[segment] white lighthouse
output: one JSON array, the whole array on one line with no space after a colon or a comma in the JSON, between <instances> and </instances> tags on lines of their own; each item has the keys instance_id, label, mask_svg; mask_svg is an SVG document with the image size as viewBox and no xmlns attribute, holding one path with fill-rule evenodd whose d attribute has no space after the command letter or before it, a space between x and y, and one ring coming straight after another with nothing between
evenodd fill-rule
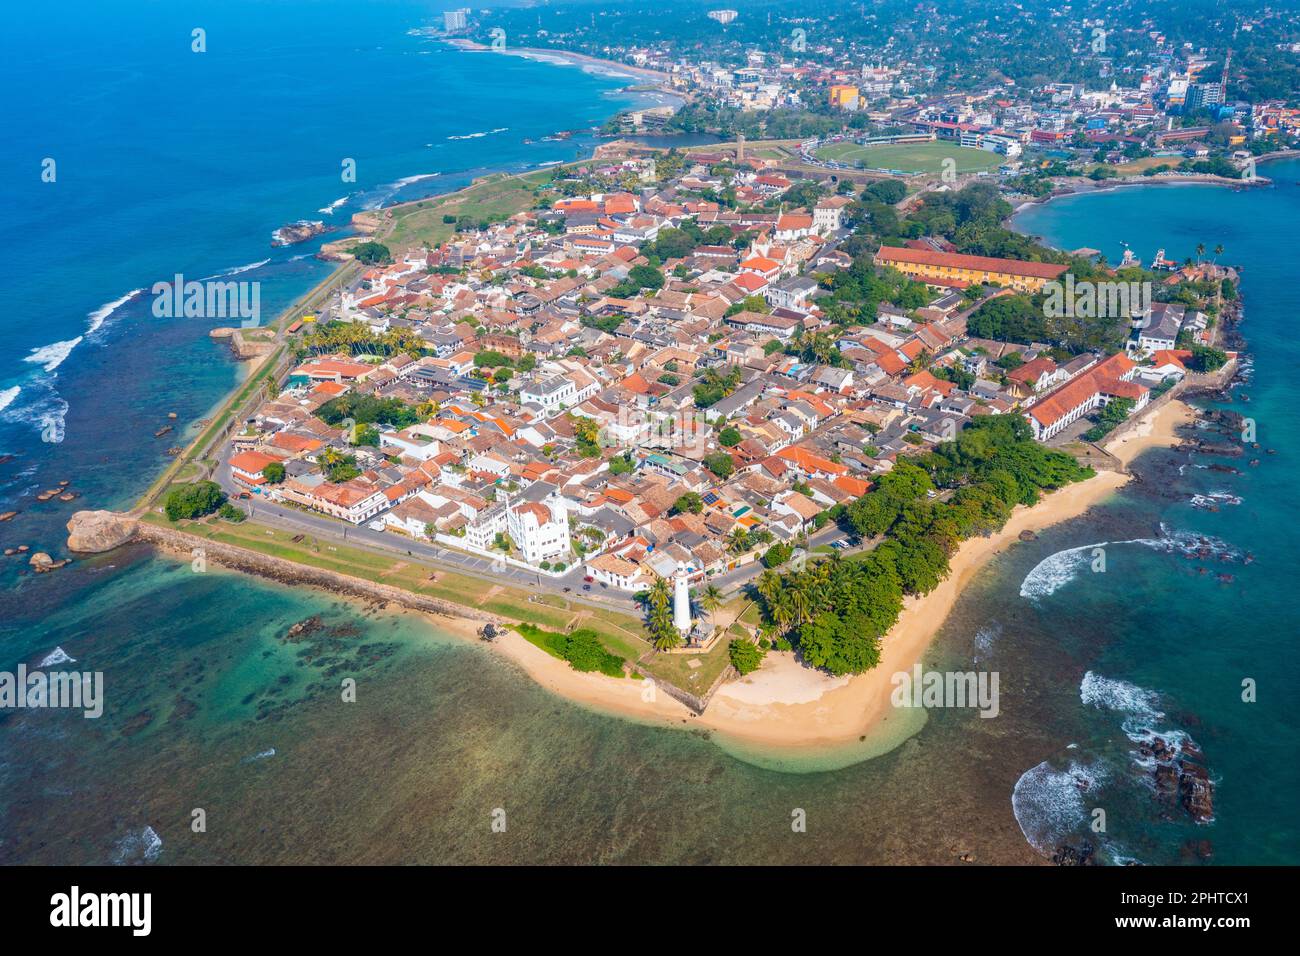
<instances>
[{"instance_id":1,"label":"white lighthouse","mask_svg":"<svg viewBox=\"0 0 1300 956\"><path fill-rule=\"evenodd\" d=\"M688 635L692 628L689 591L686 575L679 570L675 576L674 601L674 613L673 622L675 626L683 636Z\"/></svg>"}]
</instances>

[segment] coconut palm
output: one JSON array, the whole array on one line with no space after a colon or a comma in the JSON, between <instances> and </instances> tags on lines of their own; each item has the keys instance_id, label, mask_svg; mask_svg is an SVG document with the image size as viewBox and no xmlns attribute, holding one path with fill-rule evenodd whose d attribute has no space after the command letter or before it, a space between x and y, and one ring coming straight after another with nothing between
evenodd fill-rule
<instances>
[{"instance_id":1,"label":"coconut palm","mask_svg":"<svg viewBox=\"0 0 1300 956\"><path fill-rule=\"evenodd\" d=\"M712 613L719 609L723 603L723 596L721 590L715 585L709 584L701 592L698 599L700 606L707 612Z\"/></svg>"}]
</instances>

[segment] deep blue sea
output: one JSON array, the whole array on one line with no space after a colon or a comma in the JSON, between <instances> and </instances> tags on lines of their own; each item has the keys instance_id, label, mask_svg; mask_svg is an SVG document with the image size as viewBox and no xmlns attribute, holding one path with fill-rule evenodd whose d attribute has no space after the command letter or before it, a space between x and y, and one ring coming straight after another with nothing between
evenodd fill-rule
<instances>
[{"instance_id":1,"label":"deep blue sea","mask_svg":"<svg viewBox=\"0 0 1300 956\"><path fill-rule=\"evenodd\" d=\"M177 3L134 0L78 0L11 12L0 45L0 81L12 92L0 165L0 248L9 266L0 299L0 454L21 454L18 466L0 471L0 511L45 483L71 477L76 490L104 507L121 504L144 486L178 436L152 441L169 412L192 424L232 386L241 370L204 337L220 320L166 321L153 317L149 290L154 282L235 275L261 284L262 315L273 316L333 268L311 257L323 240L273 250L272 230L306 217L344 228L355 211L456 188L489 170L533 168L590 151L591 137L538 143L557 131L591 127L635 99L617 91L635 80L508 56L461 52L412 32L439 21L443 3L382 0L359 5L338 0L235 0ZM195 29L204 30L205 52L192 51ZM355 181L343 181L346 161L355 169Z\"/></svg>"},{"instance_id":2,"label":"deep blue sea","mask_svg":"<svg viewBox=\"0 0 1300 956\"><path fill-rule=\"evenodd\" d=\"M1002 673L1002 718L934 711L918 733L888 754L828 772L810 763L756 759L702 733L649 728L585 710L552 696L497 656L438 632L421 618L173 560L133 546L36 577L16 558L0 563L0 670L38 664L57 648L105 678L107 709L99 721L64 711L0 711L0 863L213 862L871 862L1040 862L1054 844L1091 839L1108 862L1300 863L1298 719L1288 700L1300 663L1291 597L1298 566L1291 538L1298 424L1288 386L1300 360L1291 330L1291 237L1300 215L1300 163L1264 166L1278 185L1257 191L1153 186L1056 201L1020 215L1020 226L1066 248L1096 246L1116 262L1125 241L1146 261L1159 247L1181 260L1201 241L1242 267L1253 375L1228 406L1258 419L1260 464L1164 451L1143 456L1138 480L1091 513L1005 550L964 594L928 656L930 665L995 667ZM232 273L262 282L262 309L272 314L327 273L310 245L271 250L270 231L300 217L345 223L352 211L461 185L477 173L575 158L591 141L522 142L597 123L629 100L621 80L517 58L455 52L410 33L438 16L435 3L225 0L219 3L76 2L9 15L0 72L12 96L0 171L0 249L9 265L0 300L0 455L0 509L21 512L0 527L0 542L65 555L63 524L73 509L128 504L242 372L197 320L155 320L144 299L114 302L161 279ZM1137 745L1152 732L1196 740L1216 780L1215 821L1199 826L1154 797ZM62 479L82 497L68 504L33 499ZM1106 546L1108 573L1092 575L1076 555ZM1208 512L1192 498L1218 492L1241 500ZM358 703L340 703L339 674L358 679ZM511 814L508 836L490 832L495 807ZM808 833L790 833L791 807L808 811ZM1202 535L1214 538L1212 557L1186 554ZM299 640L290 626L314 616L321 626ZM190 52L193 28L206 29L207 53ZM356 159L357 183L340 181L342 159ZM1240 700L1246 678L1258 681L1257 703ZM190 828L194 808L206 810L207 832ZM56 160L56 181L41 182L44 159ZM1090 830L1096 808L1106 810L1106 830ZM175 411L177 433L153 438Z\"/></svg>"}]
</instances>

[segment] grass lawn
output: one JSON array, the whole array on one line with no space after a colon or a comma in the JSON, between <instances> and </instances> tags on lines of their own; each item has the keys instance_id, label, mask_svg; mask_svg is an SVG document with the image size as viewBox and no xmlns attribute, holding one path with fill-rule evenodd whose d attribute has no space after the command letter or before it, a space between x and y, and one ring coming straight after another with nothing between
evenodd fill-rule
<instances>
[{"instance_id":1,"label":"grass lawn","mask_svg":"<svg viewBox=\"0 0 1300 956\"><path fill-rule=\"evenodd\" d=\"M443 215L469 216L477 220L499 221L531 208L535 204L534 189L549 178L550 169L522 175L494 174L473 185L457 192L398 207L393 210L393 223L381 239L396 255L427 242L433 247L452 237L455 225L443 222Z\"/></svg>"},{"instance_id":2,"label":"grass lawn","mask_svg":"<svg viewBox=\"0 0 1300 956\"><path fill-rule=\"evenodd\" d=\"M818 150L817 156L822 159L861 166L862 168L895 171L903 173L941 173L944 169L944 160L950 158L956 162L955 173L968 173L994 170L1006 160L1002 155L982 149L966 148L947 143L935 141L925 143L870 146L866 147L850 142L835 143Z\"/></svg>"},{"instance_id":3,"label":"grass lawn","mask_svg":"<svg viewBox=\"0 0 1300 956\"><path fill-rule=\"evenodd\" d=\"M213 518L169 524L163 516L151 511L143 519L213 540L310 566L396 587L415 593L485 610L508 619L562 631L575 624L595 630L610 651L634 661L650 649L639 620L613 610L565 607L556 609L527 600L537 592L490 584L480 579L343 544L334 544L307 534L294 541L299 535L286 530L270 528L251 520L236 524Z\"/></svg>"},{"instance_id":4,"label":"grass lawn","mask_svg":"<svg viewBox=\"0 0 1300 956\"><path fill-rule=\"evenodd\" d=\"M1113 166L1107 166L1103 164L1095 164L1089 167L1088 173L1100 168L1110 168L1122 176L1141 175L1146 169L1164 166L1176 170L1183 157L1162 157L1152 156L1144 157Z\"/></svg>"},{"instance_id":5,"label":"grass lawn","mask_svg":"<svg viewBox=\"0 0 1300 956\"><path fill-rule=\"evenodd\" d=\"M701 695L708 690L730 662L728 647L730 637L725 634L707 654L678 654L658 653L645 658L639 665L644 672L694 694ZM693 668L688 665L692 661L698 661L701 666Z\"/></svg>"}]
</instances>

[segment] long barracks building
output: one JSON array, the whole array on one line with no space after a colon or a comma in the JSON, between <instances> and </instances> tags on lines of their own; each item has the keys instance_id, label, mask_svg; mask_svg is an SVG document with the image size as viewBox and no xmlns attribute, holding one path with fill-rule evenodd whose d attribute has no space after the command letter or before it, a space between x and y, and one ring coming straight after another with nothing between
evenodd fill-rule
<instances>
[{"instance_id":1,"label":"long barracks building","mask_svg":"<svg viewBox=\"0 0 1300 956\"><path fill-rule=\"evenodd\" d=\"M1065 265L949 253L905 247L895 247L882 245L873 259L877 265L890 266L915 279L936 285L961 288L976 283L990 283L1026 292L1038 292L1045 283L1058 277L1068 269Z\"/></svg>"}]
</instances>

